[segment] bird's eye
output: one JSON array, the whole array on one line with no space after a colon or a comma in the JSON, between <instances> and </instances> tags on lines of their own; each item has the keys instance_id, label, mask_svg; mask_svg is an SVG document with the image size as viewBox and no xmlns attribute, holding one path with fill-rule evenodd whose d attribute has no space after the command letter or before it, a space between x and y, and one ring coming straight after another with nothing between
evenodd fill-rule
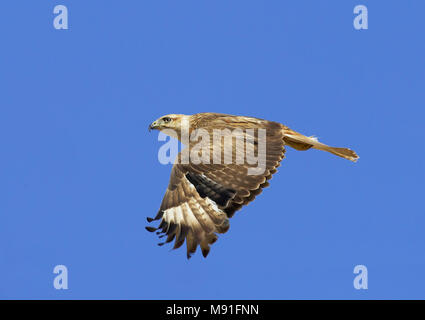
<instances>
[{"instance_id":1,"label":"bird's eye","mask_svg":"<svg viewBox=\"0 0 425 320\"><path fill-rule=\"evenodd\" d=\"M171 120L171 118L169 117L165 117L161 119L163 120L162 121L166 123L170 122Z\"/></svg>"}]
</instances>

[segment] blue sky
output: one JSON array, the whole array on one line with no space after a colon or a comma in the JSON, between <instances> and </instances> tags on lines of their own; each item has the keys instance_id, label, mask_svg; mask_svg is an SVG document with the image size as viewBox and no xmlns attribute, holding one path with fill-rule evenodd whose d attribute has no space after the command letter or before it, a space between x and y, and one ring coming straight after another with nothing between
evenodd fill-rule
<instances>
[{"instance_id":1,"label":"blue sky","mask_svg":"<svg viewBox=\"0 0 425 320\"><path fill-rule=\"evenodd\" d=\"M61 299L378 299L425 298L424 166L425 43L421 37L425 28L424 1L197 1L8 1L0 3L0 26L2 42L0 53L0 298ZM156 214L168 182L171 167L159 164L157 133L147 133L148 124L165 113L219 112L252 116L278 121L306 135L315 135L330 145L351 147L361 156L357 165L317 150L300 152L288 148L286 159L261 196L234 216L229 232L221 236L205 260L199 252L188 262L184 249L170 251L169 247L158 247L156 237L145 231L146 217ZM59 3L69 7L69 30L53 29L53 7ZM353 29L353 8L360 3L369 8L369 30ZM53 268L60 264L68 266L69 290L55 290ZM368 290L353 289L354 266L361 264L368 268Z\"/></svg>"}]
</instances>

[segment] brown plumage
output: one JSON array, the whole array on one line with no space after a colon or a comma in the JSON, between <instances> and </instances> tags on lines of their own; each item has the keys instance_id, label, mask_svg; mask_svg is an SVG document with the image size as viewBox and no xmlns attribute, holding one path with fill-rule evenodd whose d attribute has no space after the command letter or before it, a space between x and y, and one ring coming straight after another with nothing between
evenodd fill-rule
<instances>
[{"instance_id":1,"label":"brown plumage","mask_svg":"<svg viewBox=\"0 0 425 320\"><path fill-rule=\"evenodd\" d=\"M160 237L167 237L160 245L175 240L174 248L181 247L186 239L188 259L200 245L204 258L208 255L211 246L217 239L217 234L226 232L229 228L229 220L235 212L255 199L269 183L268 181L277 170L285 154L285 144L299 150L306 150L313 148L329 152L355 162L358 158L355 152L349 149L331 147L319 142L315 138L302 135L279 123L255 118L214 113L200 113L191 116L183 115L166 115L153 122L148 128L160 130L171 129L175 130L175 134L164 131L168 134L182 140L184 135L181 128L188 123L189 135L193 134L195 129L202 129L209 133L211 138L208 142L212 145L213 130L217 129L242 130L253 129L255 133L251 136L252 140L244 140L246 149L250 147L254 150L254 154L259 154L260 150L259 145L265 142L265 169L259 174L249 174L249 169L256 166L245 161L242 165L236 161L239 150L235 147L236 143L230 148L225 149L226 141L226 135L219 149L208 148L210 163L193 163L187 153L181 152L178 156L178 160L173 166L168 187L159 210L155 218L148 218L148 223L157 220L161 220L158 228L146 227L149 232L157 231ZM233 159L231 163L213 163L213 157L219 155L223 159L227 156ZM194 148L196 143L200 144L198 140L188 140L188 149ZM265 129L265 139L261 139L258 129ZM234 135L228 137L237 141L239 137Z\"/></svg>"}]
</instances>

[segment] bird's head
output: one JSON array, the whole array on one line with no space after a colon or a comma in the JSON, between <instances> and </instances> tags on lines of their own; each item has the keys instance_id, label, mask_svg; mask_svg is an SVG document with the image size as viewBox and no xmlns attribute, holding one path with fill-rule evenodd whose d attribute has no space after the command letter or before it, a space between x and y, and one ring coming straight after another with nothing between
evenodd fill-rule
<instances>
[{"instance_id":1,"label":"bird's head","mask_svg":"<svg viewBox=\"0 0 425 320\"><path fill-rule=\"evenodd\" d=\"M174 130L179 137L183 128L187 126L188 131L190 126L190 116L181 114L169 114L161 117L150 124L148 128L150 132L152 129L157 130L164 131L168 135L175 136L171 132Z\"/></svg>"}]
</instances>

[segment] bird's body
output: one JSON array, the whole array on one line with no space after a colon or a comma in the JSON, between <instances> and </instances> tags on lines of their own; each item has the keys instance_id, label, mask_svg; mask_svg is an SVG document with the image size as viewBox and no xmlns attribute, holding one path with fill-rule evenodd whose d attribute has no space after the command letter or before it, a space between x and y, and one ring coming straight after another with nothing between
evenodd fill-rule
<instances>
[{"instance_id":1,"label":"bird's body","mask_svg":"<svg viewBox=\"0 0 425 320\"><path fill-rule=\"evenodd\" d=\"M359 158L351 149L330 147L319 142L316 138L304 136L279 123L256 118L213 113L201 113L193 115L167 115L153 122L148 129L158 129L169 135L177 138L187 146L187 152L182 151L173 166L169 184L158 213L154 219L148 218L149 222L162 219L157 228L147 227L148 231L155 231L162 236L168 236L161 245L175 240L174 248L180 247L186 239L188 259L200 244L204 258L208 255L211 244L217 240L217 234L226 232L229 227L229 220L235 212L250 202L267 187L272 176L277 170L285 154L285 144L299 150L314 148L329 152L355 162ZM221 133L217 139L217 132Z\"/></svg>"}]
</instances>

